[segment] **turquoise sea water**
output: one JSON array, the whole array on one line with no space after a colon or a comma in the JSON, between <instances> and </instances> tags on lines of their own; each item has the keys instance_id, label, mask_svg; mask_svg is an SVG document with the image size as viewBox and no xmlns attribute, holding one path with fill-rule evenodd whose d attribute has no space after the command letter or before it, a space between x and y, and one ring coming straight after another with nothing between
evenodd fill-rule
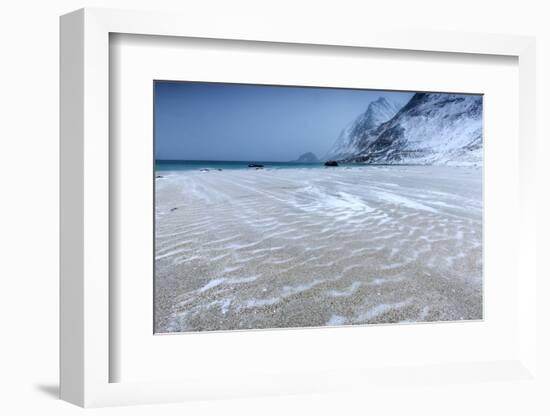
<instances>
[{"instance_id":1,"label":"turquoise sea water","mask_svg":"<svg viewBox=\"0 0 550 416\"><path fill-rule=\"evenodd\" d=\"M226 170L245 169L254 169L247 166L250 164L262 164L266 169L305 168L315 168L324 167L324 163L307 163L279 162L257 161L203 161L167 160L156 160L155 165L156 171L181 171L207 169L215 170L218 169Z\"/></svg>"}]
</instances>

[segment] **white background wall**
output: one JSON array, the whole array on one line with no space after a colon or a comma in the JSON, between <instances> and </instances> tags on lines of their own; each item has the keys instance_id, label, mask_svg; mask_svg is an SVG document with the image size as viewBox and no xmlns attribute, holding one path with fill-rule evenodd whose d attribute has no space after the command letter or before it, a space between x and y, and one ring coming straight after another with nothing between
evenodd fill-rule
<instances>
[{"instance_id":1,"label":"white background wall","mask_svg":"<svg viewBox=\"0 0 550 416\"><path fill-rule=\"evenodd\" d=\"M177 10L195 14L206 22L213 12L237 20L244 15L254 18L273 19L283 25L300 23L306 31L310 24L331 27L389 22L393 25L449 30L536 35L538 40L538 101L540 214L549 210L548 183L550 169L542 163L550 149L550 129L545 121L550 114L550 13L546 1L524 0L439 0L288 1L284 0L250 1L89 0L85 1L53 0L5 0L0 7L0 147L0 171L2 198L0 205L0 331L0 414L74 414L83 410L57 400L58 350L58 16L83 6L145 9ZM520 389L501 383L482 390L468 385L446 385L433 387L436 394L428 395L420 388L396 395L390 389L383 397L360 396L341 393L320 396L272 398L94 410L98 414L265 414L297 413L314 414L382 413L433 414L549 414L549 406L543 391L536 391L527 384ZM544 346L549 351L549 307L543 302L539 308L546 319L539 323ZM541 217L539 246L549 248L549 221ZM539 264L542 273L550 278L549 262L541 256ZM548 370L548 359L542 354L541 365ZM549 293L549 284L545 283L538 291ZM545 408L536 407L545 402Z\"/></svg>"}]
</instances>

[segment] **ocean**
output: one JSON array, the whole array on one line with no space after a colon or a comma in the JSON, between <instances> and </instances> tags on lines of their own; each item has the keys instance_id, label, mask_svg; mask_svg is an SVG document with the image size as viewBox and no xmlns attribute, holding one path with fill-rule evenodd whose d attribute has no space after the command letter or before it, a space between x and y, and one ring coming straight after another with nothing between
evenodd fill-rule
<instances>
[{"instance_id":1,"label":"ocean","mask_svg":"<svg viewBox=\"0 0 550 416\"><path fill-rule=\"evenodd\" d=\"M309 168L315 168L324 167L323 162L315 163L276 162L264 161L215 161L183 160L155 160L156 171L184 171L205 169L216 170L220 169L227 170L252 169L247 166L250 164L258 164L263 165L267 169ZM349 164L349 166L359 166L356 164Z\"/></svg>"}]
</instances>

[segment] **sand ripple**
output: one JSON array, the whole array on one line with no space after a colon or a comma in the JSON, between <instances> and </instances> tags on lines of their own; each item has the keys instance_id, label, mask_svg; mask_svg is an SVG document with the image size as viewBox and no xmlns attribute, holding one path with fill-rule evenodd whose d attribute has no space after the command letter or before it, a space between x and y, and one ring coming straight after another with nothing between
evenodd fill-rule
<instances>
[{"instance_id":1,"label":"sand ripple","mask_svg":"<svg viewBox=\"0 0 550 416\"><path fill-rule=\"evenodd\" d=\"M321 169L247 170L199 172L170 172L157 182L156 207L155 323L157 332L265 328L475 319L482 318L482 233L481 170L471 168L397 167L361 167L350 169Z\"/></svg>"}]
</instances>

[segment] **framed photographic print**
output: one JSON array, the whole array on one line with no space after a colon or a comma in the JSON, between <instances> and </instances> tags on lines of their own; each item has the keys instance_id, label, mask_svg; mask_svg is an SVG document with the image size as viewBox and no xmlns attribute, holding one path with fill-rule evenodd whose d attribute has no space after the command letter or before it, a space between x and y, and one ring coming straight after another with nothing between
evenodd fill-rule
<instances>
[{"instance_id":1,"label":"framed photographic print","mask_svg":"<svg viewBox=\"0 0 550 416\"><path fill-rule=\"evenodd\" d=\"M382 384L398 391L419 382L428 392L436 382L520 382L534 379L536 337L536 281L532 181L534 173L534 41L530 38L500 35L366 31L359 33L313 30L306 35L298 28L243 23L237 33L229 22L207 28L187 15L86 9L61 17L61 398L84 407L230 397L368 389L385 394Z\"/></svg>"}]
</instances>

